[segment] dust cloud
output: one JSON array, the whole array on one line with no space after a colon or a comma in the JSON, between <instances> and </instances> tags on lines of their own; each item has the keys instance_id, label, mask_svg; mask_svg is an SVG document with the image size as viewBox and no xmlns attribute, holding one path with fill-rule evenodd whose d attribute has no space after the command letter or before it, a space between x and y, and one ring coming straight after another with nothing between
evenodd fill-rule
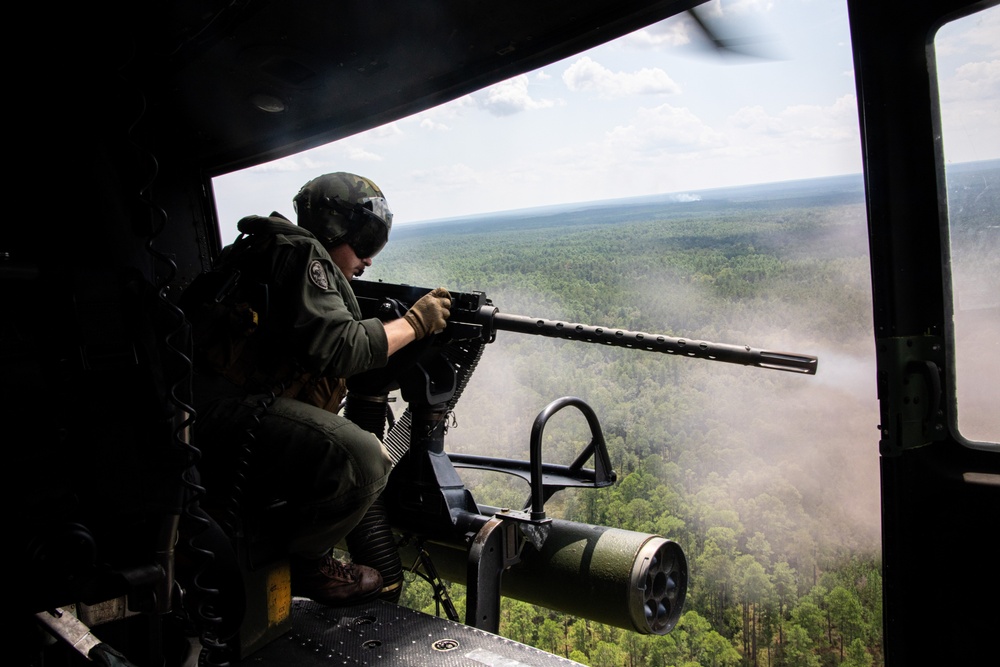
<instances>
[{"instance_id":1,"label":"dust cloud","mask_svg":"<svg viewBox=\"0 0 1000 667\"><path fill-rule=\"evenodd\" d=\"M813 354L819 358L818 374L813 376L500 332L496 342L488 346L456 410L456 425L448 433L448 450L527 459L532 420L545 405L564 394L582 396L596 411L609 440L640 449L639 456L655 453L689 471L686 493L694 495L713 484L741 514L747 526L767 535L776 548L795 549L793 536L807 534L818 543L854 550L877 550L880 528L878 430L874 351L869 329L859 328L852 337L820 344L813 333L798 334L789 325L762 335L761 320L800 321L798 313L754 312L749 323L734 316L730 323L737 339L729 339L724 331L682 331L671 325L669 335ZM698 287L674 285L671 292L677 303L660 317L644 312L645 320L699 322L696 304L706 296ZM503 294L504 312L559 318L560 313L539 313L534 295ZM663 286L651 285L657 296L643 303L663 303ZM763 498L778 497L777 509L762 510ZM578 428L567 427L568 437L585 444ZM513 481L519 495L527 488Z\"/></svg>"}]
</instances>

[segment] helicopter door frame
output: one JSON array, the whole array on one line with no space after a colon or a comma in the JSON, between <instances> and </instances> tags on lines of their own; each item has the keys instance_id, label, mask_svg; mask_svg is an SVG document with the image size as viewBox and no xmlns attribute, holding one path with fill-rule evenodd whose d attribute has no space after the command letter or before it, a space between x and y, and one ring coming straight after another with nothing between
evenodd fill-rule
<instances>
[{"instance_id":1,"label":"helicopter door frame","mask_svg":"<svg viewBox=\"0 0 1000 667\"><path fill-rule=\"evenodd\" d=\"M946 21L996 3L953 0L929 2L848 0L855 65L869 223L880 410L885 656L887 665L967 664L988 654L998 615L980 611L1000 597L993 545L1000 505L1000 451L970 447L955 429L952 356L951 304L947 262L946 205L933 60L933 33Z\"/></svg>"}]
</instances>

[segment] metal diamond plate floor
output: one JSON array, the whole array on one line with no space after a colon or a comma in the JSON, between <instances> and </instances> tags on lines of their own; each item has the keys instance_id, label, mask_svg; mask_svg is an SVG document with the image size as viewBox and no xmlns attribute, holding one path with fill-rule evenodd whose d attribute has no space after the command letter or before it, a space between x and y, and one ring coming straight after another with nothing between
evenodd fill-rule
<instances>
[{"instance_id":1,"label":"metal diamond plate floor","mask_svg":"<svg viewBox=\"0 0 1000 667\"><path fill-rule=\"evenodd\" d=\"M305 599L294 599L292 609L292 630L245 659L242 664L266 666L293 665L300 667L347 665L465 666L471 667L576 666L580 664L474 628L382 601L343 608L330 608Z\"/></svg>"}]
</instances>

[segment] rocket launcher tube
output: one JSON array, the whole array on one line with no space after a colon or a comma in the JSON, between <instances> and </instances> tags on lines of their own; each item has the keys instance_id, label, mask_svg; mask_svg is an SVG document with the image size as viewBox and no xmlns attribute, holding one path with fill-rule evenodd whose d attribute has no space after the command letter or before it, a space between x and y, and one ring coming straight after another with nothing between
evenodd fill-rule
<instances>
[{"instance_id":1,"label":"rocket launcher tube","mask_svg":"<svg viewBox=\"0 0 1000 667\"><path fill-rule=\"evenodd\" d=\"M530 544L524 545L519 562L503 572L500 585L502 595L554 610L644 634L666 634L676 625L682 612L688 586L688 565L683 551L677 543L658 535L553 518L549 534L539 550ZM467 543L458 536L451 539L426 540L421 543L443 579L461 584L467 584L469 558ZM402 559L409 563L418 555L416 545L408 541L401 546ZM498 509L483 507L484 516L470 517L477 520L474 530Z\"/></svg>"}]
</instances>

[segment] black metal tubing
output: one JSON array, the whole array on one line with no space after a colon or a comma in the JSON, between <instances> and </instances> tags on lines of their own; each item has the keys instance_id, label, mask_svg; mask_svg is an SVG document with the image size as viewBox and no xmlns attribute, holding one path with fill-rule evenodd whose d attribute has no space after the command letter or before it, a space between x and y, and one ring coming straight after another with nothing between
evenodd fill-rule
<instances>
[{"instance_id":1,"label":"black metal tubing","mask_svg":"<svg viewBox=\"0 0 1000 667\"><path fill-rule=\"evenodd\" d=\"M616 482L616 474L612 469L600 422L591 407L581 399L574 397L563 397L551 403L539 413L534 422L530 444L530 461L454 453L449 453L450 460L456 468L476 469L515 475L529 482L531 493L529 500L532 519L545 519L544 503L558 491L570 487L604 488ZM557 412L569 406L578 408L586 418L592 434L592 440L570 465L546 463L542 453L542 436L545 424ZM594 457L594 468L582 467L592 456Z\"/></svg>"},{"instance_id":2,"label":"black metal tubing","mask_svg":"<svg viewBox=\"0 0 1000 667\"><path fill-rule=\"evenodd\" d=\"M592 441L571 466L571 470L580 468L592 453L595 458L595 468L597 480L607 480L613 474L603 434L599 420L591 407L581 399L576 397L562 397L554 401L541 411L535 420L532 429L530 444L531 476L531 519L545 519L544 502L551 494L547 495L543 476L542 437L545 426L550 418L563 409L572 406L580 410L587 420L592 436Z\"/></svg>"},{"instance_id":3,"label":"black metal tubing","mask_svg":"<svg viewBox=\"0 0 1000 667\"><path fill-rule=\"evenodd\" d=\"M635 349L744 365L809 374L816 374L818 359L814 356L795 353L761 350L746 346L715 343L626 330L500 313L496 313L493 318L494 327L499 330Z\"/></svg>"}]
</instances>

